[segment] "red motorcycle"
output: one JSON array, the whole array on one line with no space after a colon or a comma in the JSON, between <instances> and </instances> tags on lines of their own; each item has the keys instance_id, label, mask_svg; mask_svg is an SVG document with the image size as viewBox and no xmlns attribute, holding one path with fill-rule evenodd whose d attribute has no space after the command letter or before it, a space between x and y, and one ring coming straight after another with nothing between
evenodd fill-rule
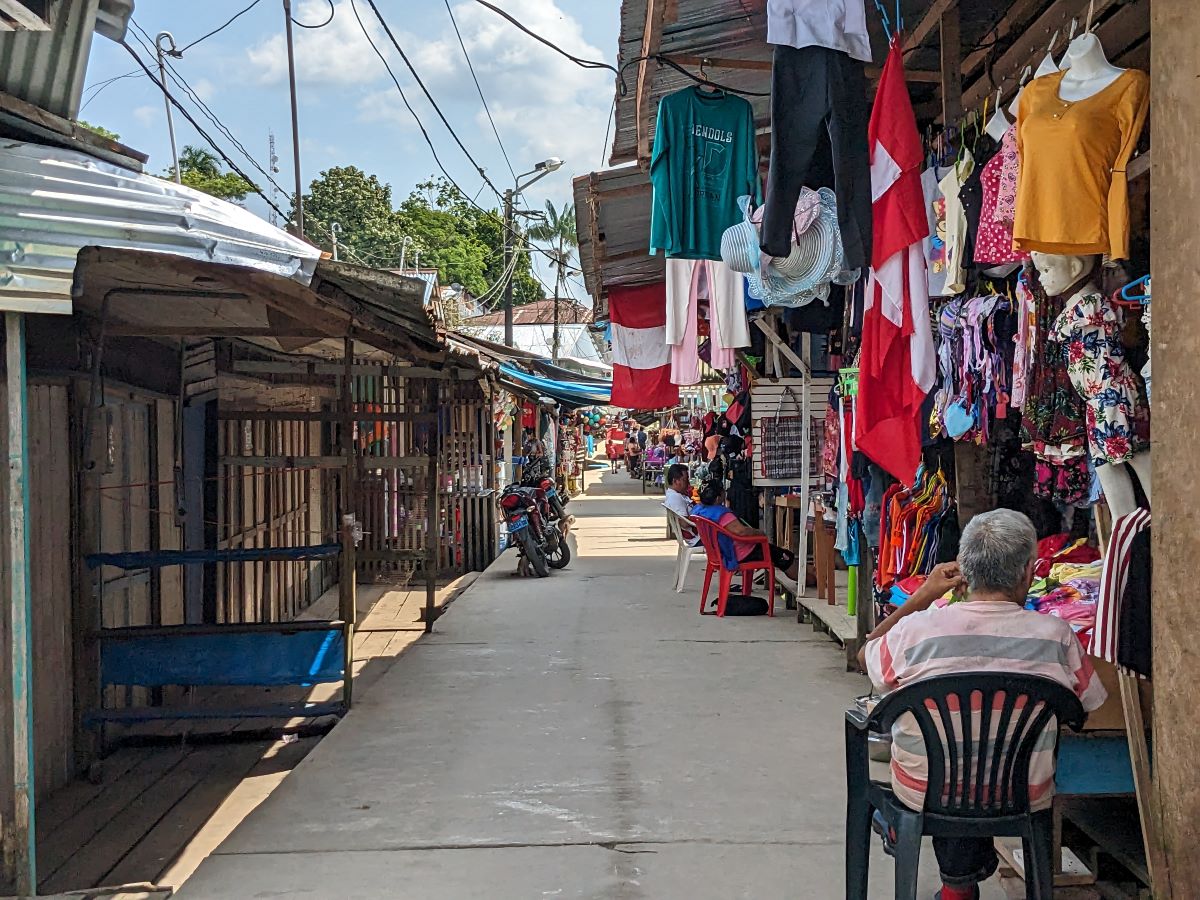
<instances>
[{"instance_id":1,"label":"red motorcycle","mask_svg":"<svg viewBox=\"0 0 1200 900\"><path fill-rule=\"evenodd\" d=\"M522 557L528 560L538 577L548 577L550 568L563 569L569 564L571 556L569 544L559 520L552 509L546 489L539 487L524 487L514 484L505 488L499 503L504 512L510 538Z\"/></svg>"}]
</instances>

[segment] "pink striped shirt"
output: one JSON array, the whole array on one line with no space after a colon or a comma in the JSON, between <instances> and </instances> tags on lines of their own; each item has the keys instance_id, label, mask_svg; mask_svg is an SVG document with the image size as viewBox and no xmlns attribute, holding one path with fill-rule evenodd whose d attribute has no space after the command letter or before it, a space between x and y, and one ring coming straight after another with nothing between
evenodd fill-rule
<instances>
[{"instance_id":1,"label":"pink striped shirt","mask_svg":"<svg viewBox=\"0 0 1200 900\"><path fill-rule=\"evenodd\" d=\"M866 645L867 670L876 689L884 694L927 677L974 672L996 672L1047 677L1073 690L1089 713L1100 706L1108 696L1069 625L1057 617L1042 615L1005 601L965 601L916 613L899 621L888 633ZM924 741L914 718L906 713L894 724L891 770L893 788L898 798L911 808L922 809L928 784L928 769ZM1030 768L1030 797L1033 810L1047 808L1052 801L1054 773L1054 735L1048 731L1036 746ZM999 721L992 717L993 736ZM1016 727L1017 717L1012 718L1010 729Z\"/></svg>"}]
</instances>

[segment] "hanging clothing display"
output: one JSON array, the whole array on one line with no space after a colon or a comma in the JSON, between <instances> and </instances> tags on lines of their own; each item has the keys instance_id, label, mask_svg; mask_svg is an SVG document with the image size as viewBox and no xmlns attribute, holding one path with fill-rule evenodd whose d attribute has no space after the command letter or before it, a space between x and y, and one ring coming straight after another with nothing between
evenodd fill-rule
<instances>
[{"instance_id":1,"label":"hanging clothing display","mask_svg":"<svg viewBox=\"0 0 1200 900\"><path fill-rule=\"evenodd\" d=\"M1011 241L1017 194L1020 166L1016 125L1012 125L1003 137L998 158L998 180L992 216L992 220L995 224L1007 226L1009 241L1008 249L1012 251Z\"/></svg>"},{"instance_id":2,"label":"hanging clothing display","mask_svg":"<svg viewBox=\"0 0 1200 900\"><path fill-rule=\"evenodd\" d=\"M1147 527L1132 538L1130 543L1126 585L1122 598L1117 653L1117 662L1120 667L1149 680L1152 674L1152 607L1151 602L1152 580L1151 527Z\"/></svg>"},{"instance_id":3,"label":"hanging clothing display","mask_svg":"<svg viewBox=\"0 0 1200 900\"><path fill-rule=\"evenodd\" d=\"M700 382L699 354L697 344L699 332L697 321L702 300L707 301L707 316L711 346L710 366L720 370L731 368L736 364L734 349L750 345L750 336L744 301L744 277L720 261L676 259L666 261L666 293L665 342L670 348L670 381L676 385L692 385Z\"/></svg>"},{"instance_id":4,"label":"hanging clothing display","mask_svg":"<svg viewBox=\"0 0 1200 900\"><path fill-rule=\"evenodd\" d=\"M1020 169L1014 227L1015 246L1020 250L1073 255L1106 254L1113 259L1129 258L1129 222L1127 165L1135 149L1148 111L1149 77L1143 72L1130 68L1094 95L1077 101L1063 100L1058 93L1064 72L1031 81L1022 93L1017 135Z\"/></svg>"},{"instance_id":5,"label":"hanging clothing display","mask_svg":"<svg viewBox=\"0 0 1200 900\"><path fill-rule=\"evenodd\" d=\"M719 260L722 233L741 219L736 201L741 194L761 198L753 109L745 99L723 92L709 92L698 86L671 94L660 100L650 172L653 191L650 252L662 251L667 257Z\"/></svg>"},{"instance_id":6,"label":"hanging clothing display","mask_svg":"<svg viewBox=\"0 0 1200 900\"><path fill-rule=\"evenodd\" d=\"M1064 355L1056 349L1045 346L1064 307L1064 299L1047 297L1032 270L1026 270L1022 278L1035 306L1035 320L1029 336L1029 346L1036 349L1027 359L1026 396L1023 407L1022 428L1023 445L1034 452L1037 462L1035 495L1072 505L1087 502L1090 485L1087 460L1087 433L1085 403L1071 382Z\"/></svg>"},{"instance_id":7,"label":"hanging clothing display","mask_svg":"<svg viewBox=\"0 0 1200 900\"><path fill-rule=\"evenodd\" d=\"M935 165L923 170L921 178L929 233L923 243L926 258L929 287L928 291L930 298L951 295L947 288L948 278L946 232L946 201L941 191L940 180L946 173Z\"/></svg>"},{"instance_id":8,"label":"hanging clothing display","mask_svg":"<svg viewBox=\"0 0 1200 900\"><path fill-rule=\"evenodd\" d=\"M771 102L771 151L761 249L771 257L787 257L790 251L793 215L801 190L805 186L819 143L826 140L831 144L838 219L847 269L867 266L871 256L871 180L868 154L866 84L863 63L841 51L818 45L797 47L784 45L774 47ZM806 15L821 17L825 6L840 6L842 2L816 3L795 0L781 5L804 8Z\"/></svg>"},{"instance_id":9,"label":"hanging clothing display","mask_svg":"<svg viewBox=\"0 0 1200 900\"><path fill-rule=\"evenodd\" d=\"M967 216L960 198L960 191L966 179L973 170L974 160L969 151L965 149L963 158L952 165L938 185L943 195L945 225L946 267L945 291L947 295L959 294L966 289L965 257L967 238Z\"/></svg>"},{"instance_id":10,"label":"hanging clothing display","mask_svg":"<svg viewBox=\"0 0 1200 900\"><path fill-rule=\"evenodd\" d=\"M1149 449L1148 411L1139 397L1139 387L1136 377L1126 361L1116 312L1108 300L1098 293L1070 300L1047 336L1048 343L1060 345L1058 352L1065 354L1067 371L1076 390L1085 399L1088 442L1093 465L1127 462L1135 454Z\"/></svg>"},{"instance_id":11,"label":"hanging clothing display","mask_svg":"<svg viewBox=\"0 0 1200 900\"><path fill-rule=\"evenodd\" d=\"M971 170L964 179L959 191L959 198L963 208L966 224L962 258L963 267L971 268L975 267L975 250L983 204L983 170L999 151L999 145L987 135L983 135L975 141L972 147L972 165Z\"/></svg>"},{"instance_id":12,"label":"hanging clothing display","mask_svg":"<svg viewBox=\"0 0 1200 900\"><path fill-rule=\"evenodd\" d=\"M665 284L661 283L636 287L613 286L609 292L609 313L611 325L611 347L613 372L611 405L629 409L654 409L674 407L679 403L679 389L670 379L670 349L666 340L666 301Z\"/></svg>"},{"instance_id":13,"label":"hanging clothing display","mask_svg":"<svg viewBox=\"0 0 1200 900\"><path fill-rule=\"evenodd\" d=\"M986 266L1022 262L1030 258L1028 253L1013 249L1011 218L1007 220L997 215L1005 170L1010 160L1017 159L1015 126L1008 129L997 152L983 167L980 178L981 204L974 241L973 261L978 265ZM1015 179L1015 172L1009 176Z\"/></svg>"},{"instance_id":14,"label":"hanging clothing display","mask_svg":"<svg viewBox=\"0 0 1200 900\"><path fill-rule=\"evenodd\" d=\"M929 312L928 285L922 242L928 232L920 174L924 154L905 80L900 41L894 38L881 76L869 126L871 154L874 235L870 277L867 285L860 361L856 447L901 482L912 483L921 455L920 421L922 404L934 383L936 366Z\"/></svg>"},{"instance_id":15,"label":"hanging clothing display","mask_svg":"<svg viewBox=\"0 0 1200 900\"><path fill-rule=\"evenodd\" d=\"M910 489L896 484L883 493L879 537L879 554L875 583L882 590L888 589L895 583L915 575L927 575L937 562L943 518L952 512L954 500L943 472L921 472Z\"/></svg>"},{"instance_id":16,"label":"hanging clothing display","mask_svg":"<svg viewBox=\"0 0 1200 900\"><path fill-rule=\"evenodd\" d=\"M865 0L767 0L767 44L784 45L798 49L813 46L836 50L862 62L872 62L872 55L866 17Z\"/></svg>"},{"instance_id":17,"label":"hanging clothing display","mask_svg":"<svg viewBox=\"0 0 1200 900\"><path fill-rule=\"evenodd\" d=\"M1151 513L1143 508L1118 518L1114 521L1104 561L1094 636L1091 651L1093 655L1114 664L1118 662L1118 651L1120 639L1121 608L1129 575L1130 549L1133 538L1142 531L1149 528L1151 523Z\"/></svg>"}]
</instances>

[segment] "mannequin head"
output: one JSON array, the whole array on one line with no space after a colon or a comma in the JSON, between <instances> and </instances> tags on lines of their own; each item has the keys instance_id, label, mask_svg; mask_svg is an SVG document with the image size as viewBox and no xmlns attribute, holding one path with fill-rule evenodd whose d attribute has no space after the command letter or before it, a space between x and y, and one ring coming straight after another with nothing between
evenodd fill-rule
<instances>
[{"instance_id":1,"label":"mannequin head","mask_svg":"<svg viewBox=\"0 0 1200 900\"><path fill-rule=\"evenodd\" d=\"M1048 296L1058 296L1092 272L1095 268L1096 256L1074 256L1050 254L1034 251L1031 255L1033 264L1038 273L1042 287Z\"/></svg>"}]
</instances>

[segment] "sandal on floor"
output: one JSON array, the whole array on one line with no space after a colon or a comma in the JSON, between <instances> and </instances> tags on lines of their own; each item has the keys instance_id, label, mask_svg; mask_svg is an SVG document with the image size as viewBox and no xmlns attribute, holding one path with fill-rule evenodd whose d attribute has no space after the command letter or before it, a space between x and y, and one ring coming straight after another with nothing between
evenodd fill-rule
<instances>
[{"instance_id":1,"label":"sandal on floor","mask_svg":"<svg viewBox=\"0 0 1200 900\"><path fill-rule=\"evenodd\" d=\"M895 856L894 848L895 836L894 832L888 828L887 824L881 812L877 809L872 816L871 826L873 831L881 838L884 851L888 856ZM940 900L940 891L938 897L934 900Z\"/></svg>"}]
</instances>

